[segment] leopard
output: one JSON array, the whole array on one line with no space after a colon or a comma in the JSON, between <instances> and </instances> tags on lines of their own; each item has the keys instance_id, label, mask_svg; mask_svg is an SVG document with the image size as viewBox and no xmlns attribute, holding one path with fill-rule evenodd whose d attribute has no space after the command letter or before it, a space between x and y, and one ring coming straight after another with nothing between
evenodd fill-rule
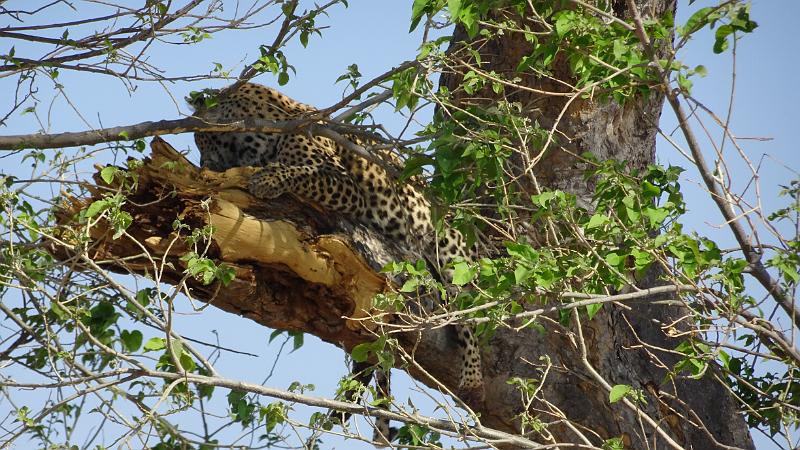
<instances>
[{"instance_id":1,"label":"leopard","mask_svg":"<svg viewBox=\"0 0 800 450\"><path fill-rule=\"evenodd\" d=\"M268 200L289 193L314 203L331 212L343 215L373 230L386 238L418 250L447 283L453 275L447 264L455 260L472 260L472 253L463 236L457 229L447 226L438 235L431 216L431 204L417 184L402 181L385 166L357 154L331 138L298 130L281 133L259 132L196 132L194 138L200 153L200 167L220 172L235 167L251 166L263 168L249 179L248 191L258 199ZM235 84L219 90L208 90L206 95L189 100L197 117L208 123L222 123L250 119L283 122L322 119L317 108L297 101L270 87L248 82ZM479 346L469 327L456 326L461 367L458 390L474 392L483 388ZM353 143L363 142L364 138L353 135L344 135ZM403 163L398 157L386 159L396 167ZM379 374L384 379L389 374Z\"/></svg>"}]
</instances>

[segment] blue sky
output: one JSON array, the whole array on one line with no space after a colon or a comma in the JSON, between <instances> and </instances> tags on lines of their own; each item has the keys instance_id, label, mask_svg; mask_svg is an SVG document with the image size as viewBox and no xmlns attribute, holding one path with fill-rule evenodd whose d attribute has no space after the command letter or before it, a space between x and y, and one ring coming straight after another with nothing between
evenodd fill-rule
<instances>
[{"instance_id":1,"label":"blue sky","mask_svg":"<svg viewBox=\"0 0 800 450\"><path fill-rule=\"evenodd\" d=\"M766 153L761 173L763 206L769 212L779 207L776 185L797 178L800 160L796 134L800 121L797 107L800 101L797 53L800 41L794 30L800 11L800 1L754 1L752 16L761 26L738 45L737 84L731 130L740 137L770 137L769 141L741 141L751 160L757 161ZM295 42L284 51L298 73L281 90L295 99L318 106L327 106L340 100L345 83L334 83L350 64L357 63L365 81L406 60L414 58L421 38L419 31L409 34L410 1L370 0L350 0L350 8L335 7L328 18L320 18L317 25L327 25L322 37L313 36L306 50ZM59 77L72 104L93 127L133 124L141 121L176 118L189 112L182 98L190 91L208 87L209 83L163 85L138 82L136 92L126 93L118 79L62 71ZM261 355L257 358L233 354L225 355L217 365L223 375L255 382L263 382L277 353L279 339L267 346L269 331L247 320L211 309L195 314L188 303L181 307L185 314L176 326L187 336L214 342L216 332L222 345ZM273 27L232 33L221 33L199 44L190 46L155 47L150 61L170 74L209 72L216 61L236 74L258 54L257 45L272 42ZM343 352L308 335L305 346L292 354L283 354L268 385L281 388L295 381L317 385L316 394L330 396L339 377L346 373ZM680 57L690 66L702 64L708 68L708 77L695 80L694 96L723 116L730 96L731 55L713 55L710 40L700 37L691 43ZM728 244L733 243L728 232L714 228L723 221L697 185L699 178L692 170L686 172L684 185L690 210L685 224ZM50 132L86 130L87 126L61 96L53 103L45 129ZM423 411L429 413L431 402L422 395L411 393L412 385L408 377L395 370L394 393L402 403L409 394ZM39 131L40 127L31 115L13 117L1 134L19 134ZM657 155L659 163L689 167L689 163L661 139ZM190 135L166 137L178 149L191 149L190 158L197 162L199 158ZM388 108L376 114L377 120L395 131L405 122ZM29 171L14 160L1 159L0 171L26 177ZM42 79L39 112L45 118L52 87ZM74 12L61 6L46 19L68 20L76 17ZM662 127L668 134L676 125L669 110L662 115ZM16 80L0 77L0 92L11 92ZM263 75L255 81L270 85L278 85L270 75ZM679 22L689 10L685 0L680 2ZM736 163L731 171L743 177L745 166ZM373 448L350 442L337 448ZM16 43L17 56L25 55L26 47ZM6 53L10 44L0 40L0 52ZM211 87L228 84L220 80ZM0 416L6 405L0 403ZM98 163L109 162L100 157Z\"/></svg>"}]
</instances>

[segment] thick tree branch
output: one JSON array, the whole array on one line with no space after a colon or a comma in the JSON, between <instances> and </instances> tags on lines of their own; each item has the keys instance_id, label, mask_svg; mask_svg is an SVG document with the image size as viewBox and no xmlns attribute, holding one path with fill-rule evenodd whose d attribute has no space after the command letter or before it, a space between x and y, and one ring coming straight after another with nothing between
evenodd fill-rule
<instances>
[{"instance_id":1,"label":"thick tree branch","mask_svg":"<svg viewBox=\"0 0 800 450\"><path fill-rule=\"evenodd\" d=\"M180 236L163 227L178 217L195 229L209 224L214 227L212 254L218 261L235 267L238 277L227 289L235 294L213 297L221 286L194 283L193 292L219 307L241 311L242 304L231 298L237 296L258 297L258 272L271 269L291 275L293 282L313 285L310 292L294 291L295 296L318 297L322 290L337 300L327 305L332 320L340 322L345 315L354 320L348 324L349 330L328 330L325 334L329 342L347 342L346 349L367 337L357 337L363 327L357 320L367 317L373 296L385 291L389 286L341 237L320 233L310 242L311 232L291 222L316 224L311 227L334 228L336 224L320 213L301 205L278 202L270 208L269 220L260 220L252 215L262 213L263 203L235 187L246 185L248 177L256 169L238 168L220 174L196 168L163 140L155 139L152 144L153 156L139 172L138 189L131 197L130 205L145 205L129 208L135 222L127 231L128 238L111 239L103 225L89 230L104 256L92 259L116 261L105 264L118 271L142 273L153 269L152 262L163 258L174 260L175 268L161 267L167 280L181 279L185 264L178 259L190 250ZM74 200L62 214L64 224L79 211L98 199L104 191L98 190L92 199ZM268 325L274 328L295 329L305 319L300 311L299 315L286 324L274 316ZM149 251L151 258L136 258L142 251L142 245ZM178 199L168 200L174 192ZM316 314L312 307L307 314ZM320 302L318 298L305 300Z\"/></svg>"},{"instance_id":2,"label":"thick tree branch","mask_svg":"<svg viewBox=\"0 0 800 450\"><path fill-rule=\"evenodd\" d=\"M188 117L181 119L142 122L137 124L76 132L68 132L53 134L33 134L0 136L0 150L19 150L28 148L45 149L71 147L140 139L145 137L203 131L208 132L244 132L289 133L301 130L310 134L331 139L347 150L382 167L389 173L395 176L398 174L397 169L375 155L366 148L341 135L353 131L346 125L338 125L334 123L321 124L310 118L285 121L275 121L250 118L229 122L210 123L198 117ZM371 103L368 101L356 106L360 108L367 108ZM355 107L348 110L349 115L356 112ZM382 94L376 97L379 101L386 97Z\"/></svg>"},{"instance_id":3,"label":"thick tree branch","mask_svg":"<svg viewBox=\"0 0 800 450\"><path fill-rule=\"evenodd\" d=\"M428 417L417 414L403 414L374 407L366 407L361 405L312 396L219 377L211 377L192 374L179 374L167 372L130 370L132 374L139 374L150 377L175 380L181 380L200 385L215 386L250 392L274 398L321 408L340 411L409 423L413 423L453 433L466 439L473 438L484 439L501 448L505 445L510 445L514 448L525 449L533 449L548 448L523 437L510 434L481 426L466 427L456 422Z\"/></svg>"},{"instance_id":4,"label":"thick tree branch","mask_svg":"<svg viewBox=\"0 0 800 450\"><path fill-rule=\"evenodd\" d=\"M160 138L152 141L153 156L137 171L137 190L129 194L124 208L134 219L123 237L113 239L110 224L103 222L90 229L92 261L103 261L102 268L124 273L161 273L160 283L175 283L183 279L187 263L180 258L192 249L173 228L175 218L194 229L213 225L214 231L207 256L218 264L225 264L235 270L236 278L225 287L217 283L205 285L195 279L187 281L191 295L223 310L247 317L267 327L311 333L346 350L373 339L377 325L371 318L373 297L390 289L390 282L376 272L389 261L417 258L391 246L368 230L327 214L288 195L265 203L242 191L255 168L238 168L219 173L198 169ZM406 369L421 380L435 386L428 374L455 392L458 381L458 364L440 355L456 355L458 351L450 329L404 332L398 338L420 367ZM70 199L60 216L65 236L80 228L73 218L108 191L106 186L87 199ZM51 251L62 260L75 256L72 248L52 244Z\"/></svg>"},{"instance_id":5,"label":"thick tree branch","mask_svg":"<svg viewBox=\"0 0 800 450\"><path fill-rule=\"evenodd\" d=\"M137 124L77 132L69 132L53 134L33 134L0 136L0 150L16 150L28 148L47 149L79 146L138 139L146 137L200 131L225 131L232 132L255 131L278 133L295 131L308 120L302 120L283 122L277 122L259 119L249 119L228 123L221 123L211 124L194 116L181 119L142 122Z\"/></svg>"}]
</instances>

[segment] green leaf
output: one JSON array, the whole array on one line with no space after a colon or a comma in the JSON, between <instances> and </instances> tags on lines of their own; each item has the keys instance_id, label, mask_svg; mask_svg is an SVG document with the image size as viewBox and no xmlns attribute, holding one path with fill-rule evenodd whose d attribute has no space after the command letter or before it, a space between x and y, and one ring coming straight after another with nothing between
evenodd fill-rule
<instances>
[{"instance_id":1,"label":"green leaf","mask_svg":"<svg viewBox=\"0 0 800 450\"><path fill-rule=\"evenodd\" d=\"M528 244L511 242L507 242L506 247L508 255L525 261L537 261L539 253Z\"/></svg>"},{"instance_id":2,"label":"green leaf","mask_svg":"<svg viewBox=\"0 0 800 450\"><path fill-rule=\"evenodd\" d=\"M605 258L606 262L610 265L614 267L619 267L623 261L623 258L619 254L615 252L610 252L612 253L607 254Z\"/></svg>"},{"instance_id":3,"label":"green leaf","mask_svg":"<svg viewBox=\"0 0 800 450\"><path fill-rule=\"evenodd\" d=\"M105 199L101 199L94 202L90 205L86 212L86 217L89 218L93 217L99 214L105 210L109 207L109 201Z\"/></svg>"},{"instance_id":4,"label":"green leaf","mask_svg":"<svg viewBox=\"0 0 800 450\"><path fill-rule=\"evenodd\" d=\"M262 422L265 422L265 427L267 432L271 432L277 425L285 422L287 418L286 414L287 408L280 402L276 402L260 408L259 412L259 416Z\"/></svg>"},{"instance_id":5,"label":"green leaf","mask_svg":"<svg viewBox=\"0 0 800 450\"><path fill-rule=\"evenodd\" d=\"M132 223L132 217L129 212L124 211L120 211L116 214L115 214L112 221L115 232L112 236L114 240L118 239Z\"/></svg>"},{"instance_id":6,"label":"green leaf","mask_svg":"<svg viewBox=\"0 0 800 450\"><path fill-rule=\"evenodd\" d=\"M523 56L517 66L515 70L518 72L523 72L529 68L536 62L536 58L531 56Z\"/></svg>"},{"instance_id":7,"label":"green leaf","mask_svg":"<svg viewBox=\"0 0 800 450\"><path fill-rule=\"evenodd\" d=\"M602 446L602 450L624 450L624 442L623 438L619 437L609 439L605 440Z\"/></svg>"},{"instance_id":8,"label":"green leaf","mask_svg":"<svg viewBox=\"0 0 800 450\"><path fill-rule=\"evenodd\" d=\"M414 0L412 7L411 25L409 31L410 32L416 28L420 21L428 6L428 0Z\"/></svg>"},{"instance_id":9,"label":"green leaf","mask_svg":"<svg viewBox=\"0 0 800 450\"><path fill-rule=\"evenodd\" d=\"M518 285L522 284L525 280L529 278L533 271L525 266L519 265L514 269L515 283Z\"/></svg>"},{"instance_id":10,"label":"green leaf","mask_svg":"<svg viewBox=\"0 0 800 450\"><path fill-rule=\"evenodd\" d=\"M190 355L186 351L182 351L179 358L181 364L183 368L186 372L193 372L196 368L196 364Z\"/></svg>"},{"instance_id":11,"label":"green leaf","mask_svg":"<svg viewBox=\"0 0 800 450\"><path fill-rule=\"evenodd\" d=\"M665 208L653 208L647 207L643 212L648 218L650 222L650 227L655 227L660 226L669 215L669 210Z\"/></svg>"},{"instance_id":12,"label":"green leaf","mask_svg":"<svg viewBox=\"0 0 800 450\"><path fill-rule=\"evenodd\" d=\"M170 342L171 352L176 355L180 355L184 352L184 348L182 342L176 339L171 339Z\"/></svg>"},{"instance_id":13,"label":"green leaf","mask_svg":"<svg viewBox=\"0 0 800 450\"><path fill-rule=\"evenodd\" d=\"M162 350L166 348L165 339L156 337L149 339L143 346L144 351L157 351Z\"/></svg>"},{"instance_id":14,"label":"green leaf","mask_svg":"<svg viewBox=\"0 0 800 450\"><path fill-rule=\"evenodd\" d=\"M719 27L715 34L715 42L713 46L713 51L718 54L724 52L728 48L729 44L727 37L728 35L732 34L735 30L733 26L727 24Z\"/></svg>"},{"instance_id":15,"label":"green leaf","mask_svg":"<svg viewBox=\"0 0 800 450\"><path fill-rule=\"evenodd\" d=\"M593 229L601 226L609 222L609 218L605 215L597 213L593 215L588 222L585 229Z\"/></svg>"},{"instance_id":16,"label":"green leaf","mask_svg":"<svg viewBox=\"0 0 800 450\"><path fill-rule=\"evenodd\" d=\"M452 283L458 286L462 286L470 282L473 278L475 274L475 270L469 266L466 262L461 261L454 264L453 278Z\"/></svg>"},{"instance_id":17,"label":"green leaf","mask_svg":"<svg viewBox=\"0 0 800 450\"><path fill-rule=\"evenodd\" d=\"M386 337L381 337L372 342L368 342L356 345L351 352L352 359L356 362L366 362L370 354L374 354L378 355L379 359L382 357L381 353L384 353L384 349L386 345Z\"/></svg>"},{"instance_id":18,"label":"green leaf","mask_svg":"<svg viewBox=\"0 0 800 450\"><path fill-rule=\"evenodd\" d=\"M603 303L597 303L595 304L591 304L586 306L587 315L590 321L591 320L592 320L595 315L603 308Z\"/></svg>"},{"instance_id":19,"label":"green leaf","mask_svg":"<svg viewBox=\"0 0 800 450\"><path fill-rule=\"evenodd\" d=\"M571 11L565 11L557 16L555 25L555 29L558 36L563 37L570 31L574 28L576 24L574 18L574 13Z\"/></svg>"},{"instance_id":20,"label":"green leaf","mask_svg":"<svg viewBox=\"0 0 800 450\"><path fill-rule=\"evenodd\" d=\"M235 279L236 271L234 268L222 262L216 269L215 274L215 278L219 279L223 286L227 286L229 283Z\"/></svg>"},{"instance_id":21,"label":"green leaf","mask_svg":"<svg viewBox=\"0 0 800 450\"><path fill-rule=\"evenodd\" d=\"M612 404L617 402L623 399L632 390L632 386L619 384L614 386L613 386L610 392L609 396L609 400Z\"/></svg>"},{"instance_id":22,"label":"green leaf","mask_svg":"<svg viewBox=\"0 0 800 450\"><path fill-rule=\"evenodd\" d=\"M370 352L372 348L372 343L364 343L356 345L352 350L351 355L353 361L358 362L363 362L367 361Z\"/></svg>"},{"instance_id":23,"label":"green leaf","mask_svg":"<svg viewBox=\"0 0 800 450\"><path fill-rule=\"evenodd\" d=\"M709 15L712 12L717 8L713 7L704 7L695 12L687 21L686 23L679 32L680 35L684 36L695 32L702 28L708 23Z\"/></svg>"},{"instance_id":24,"label":"green leaf","mask_svg":"<svg viewBox=\"0 0 800 450\"><path fill-rule=\"evenodd\" d=\"M410 292L414 292L420 284L419 280L415 278L411 278L411 279L406 280L402 287L400 288L400 292L404 292L406 293Z\"/></svg>"},{"instance_id":25,"label":"green leaf","mask_svg":"<svg viewBox=\"0 0 800 450\"><path fill-rule=\"evenodd\" d=\"M471 7L467 7L462 9L459 14L458 21L463 25L467 32L469 38L473 38L476 36L479 30L477 23L480 18Z\"/></svg>"},{"instance_id":26,"label":"green leaf","mask_svg":"<svg viewBox=\"0 0 800 450\"><path fill-rule=\"evenodd\" d=\"M701 77L705 77L706 76L708 72L706 67L702 65L698 65L694 68L693 72L697 74L701 76Z\"/></svg>"},{"instance_id":27,"label":"green leaf","mask_svg":"<svg viewBox=\"0 0 800 450\"><path fill-rule=\"evenodd\" d=\"M58 320L65 321L71 317L71 315L69 311L65 309L54 301L51 305L50 310L54 315L58 317Z\"/></svg>"},{"instance_id":28,"label":"green leaf","mask_svg":"<svg viewBox=\"0 0 800 450\"><path fill-rule=\"evenodd\" d=\"M635 266L637 270L642 270L646 268L651 264L653 260L653 256L649 252L645 251L635 248L631 249L631 254L634 258Z\"/></svg>"},{"instance_id":29,"label":"green leaf","mask_svg":"<svg viewBox=\"0 0 800 450\"><path fill-rule=\"evenodd\" d=\"M641 185L642 189L642 193L646 196L651 197L658 197L662 192L661 188L645 180Z\"/></svg>"},{"instance_id":30,"label":"green leaf","mask_svg":"<svg viewBox=\"0 0 800 450\"><path fill-rule=\"evenodd\" d=\"M120 339L124 347L127 352L134 352L138 351L141 346L143 339L142 333L138 330L129 331L127 330L123 330L120 335Z\"/></svg>"},{"instance_id":31,"label":"green leaf","mask_svg":"<svg viewBox=\"0 0 800 450\"><path fill-rule=\"evenodd\" d=\"M287 72L281 72L278 77L278 84L282 86L287 84L289 80L289 76Z\"/></svg>"},{"instance_id":32,"label":"green leaf","mask_svg":"<svg viewBox=\"0 0 800 450\"><path fill-rule=\"evenodd\" d=\"M623 39L615 39L613 45L613 53L614 57L618 60L622 60L625 55L630 51L628 47Z\"/></svg>"},{"instance_id":33,"label":"green leaf","mask_svg":"<svg viewBox=\"0 0 800 450\"><path fill-rule=\"evenodd\" d=\"M460 10L461 10L462 2L461 0L448 0L447 2L450 15L454 19L458 17Z\"/></svg>"},{"instance_id":34,"label":"green leaf","mask_svg":"<svg viewBox=\"0 0 800 450\"><path fill-rule=\"evenodd\" d=\"M688 79L685 75L681 74L678 74L678 84L685 92L690 93L693 85L692 81Z\"/></svg>"},{"instance_id":35,"label":"green leaf","mask_svg":"<svg viewBox=\"0 0 800 450\"><path fill-rule=\"evenodd\" d=\"M146 147L146 142L142 139L138 139L134 141L134 146L135 150L139 152L143 152L144 151Z\"/></svg>"},{"instance_id":36,"label":"green leaf","mask_svg":"<svg viewBox=\"0 0 800 450\"><path fill-rule=\"evenodd\" d=\"M380 348L376 348L375 352L378 359L378 365L386 371L388 372L395 364L394 354L392 352L384 351ZM375 342L379 343L382 341L377 341Z\"/></svg>"},{"instance_id":37,"label":"green leaf","mask_svg":"<svg viewBox=\"0 0 800 450\"><path fill-rule=\"evenodd\" d=\"M234 421L242 423L242 425L246 427L252 422L255 411L255 405L250 403L248 400L246 392L231 390L227 397L228 402L231 415Z\"/></svg>"},{"instance_id":38,"label":"green leaf","mask_svg":"<svg viewBox=\"0 0 800 450\"><path fill-rule=\"evenodd\" d=\"M724 351L720 349L718 352L718 355L723 367L727 368L725 369L730 369L730 367L731 357Z\"/></svg>"},{"instance_id":39,"label":"green leaf","mask_svg":"<svg viewBox=\"0 0 800 450\"><path fill-rule=\"evenodd\" d=\"M421 174L423 172L422 168L427 165L433 165L435 161L430 156L424 155L417 155L419 156L414 156L406 160L401 176L401 180L407 179L413 176Z\"/></svg>"},{"instance_id":40,"label":"green leaf","mask_svg":"<svg viewBox=\"0 0 800 450\"><path fill-rule=\"evenodd\" d=\"M304 342L304 333L300 332L290 331L289 334L293 339L293 350L291 351L295 351L302 347Z\"/></svg>"}]
</instances>

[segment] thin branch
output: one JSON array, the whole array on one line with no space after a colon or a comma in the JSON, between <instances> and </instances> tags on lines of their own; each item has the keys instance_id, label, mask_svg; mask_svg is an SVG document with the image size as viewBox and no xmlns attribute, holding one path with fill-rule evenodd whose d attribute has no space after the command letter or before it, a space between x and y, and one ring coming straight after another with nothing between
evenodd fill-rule
<instances>
[{"instance_id":1,"label":"thin branch","mask_svg":"<svg viewBox=\"0 0 800 450\"><path fill-rule=\"evenodd\" d=\"M97 49L81 53L37 61L0 65L0 71L18 71L42 66L46 66L79 60L82 60L105 54L111 51L120 49L139 41L149 38L157 31L188 13L192 9L204 1L202 0L194 0L172 14L167 15L157 22L151 27L143 30L128 38L123 39L111 45L107 48Z\"/></svg>"},{"instance_id":2,"label":"thin branch","mask_svg":"<svg viewBox=\"0 0 800 450\"><path fill-rule=\"evenodd\" d=\"M387 79L388 77L412 67L419 66L419 61L414 60L404 62L369 81L335 104L319 111L319 116L325 116L337 110L346 105L351 101L358 98L369 90Z\"/></svg>"},{"instance_id":3,"label":"thin branch","mask_svg":"<svg viewBox=\"0 0 800 450\"><path fill-rule=\"evenodd\" d=\"M309 120L299 120L280 122L251 118L224 123L211 123L195 117L179 119L141 122L137 124L77 132L69 132L53 134L33 134L0 136L0 150L18 150L28 148L45 149L92 145L108 142L116 142L137 139L146 137L199 131L214 132L251 132L286 133L296 131Z\"/></svg>"},{"instance_id":4,"label":"thin branch","mask_svg":"<svg viewBox=\"0 0 800 450\"><path fill-rule=\"evenodd\" d=\"M311 119L302 119L286 121L274 121L250 118L227 122L213 123L194 117L181 119L142 122L138 124L78 132L69 132L54 134L35 134L0 136L0 150L19 150L27 148L45 149L71 147L139 139L144 137L193 132L245 132L288 133L297 132L301 129L313 135L329 138L347 150L380 166L394 177L398 175L397 169L388 164L362 146L354 143L336 130L346 131L347 126L329 126L313 123L309 123Z\"/></svg>"},{"instance_id":5,"label":"thin branch","mask_svg":"<svg viewBox=\"0 0 800 450\"><path fill-rule=\"evenodd\" d=\"M301 394L225 378L204 376L190 373L178 374L169 372L132 370L131 374L160 378L166 380L180 380L196 384L221 387L235 390L244 391L292 402L301 403L305 405L397 421L405 423L413 423L457 433L465 438L471 436L491 440L497 443L509 444L515 448L523 448L538 449L544 446L525 438L482 426L469 426L418 414L405 414L389 411L384 409Z\"/></svg>"}]
</instances>

